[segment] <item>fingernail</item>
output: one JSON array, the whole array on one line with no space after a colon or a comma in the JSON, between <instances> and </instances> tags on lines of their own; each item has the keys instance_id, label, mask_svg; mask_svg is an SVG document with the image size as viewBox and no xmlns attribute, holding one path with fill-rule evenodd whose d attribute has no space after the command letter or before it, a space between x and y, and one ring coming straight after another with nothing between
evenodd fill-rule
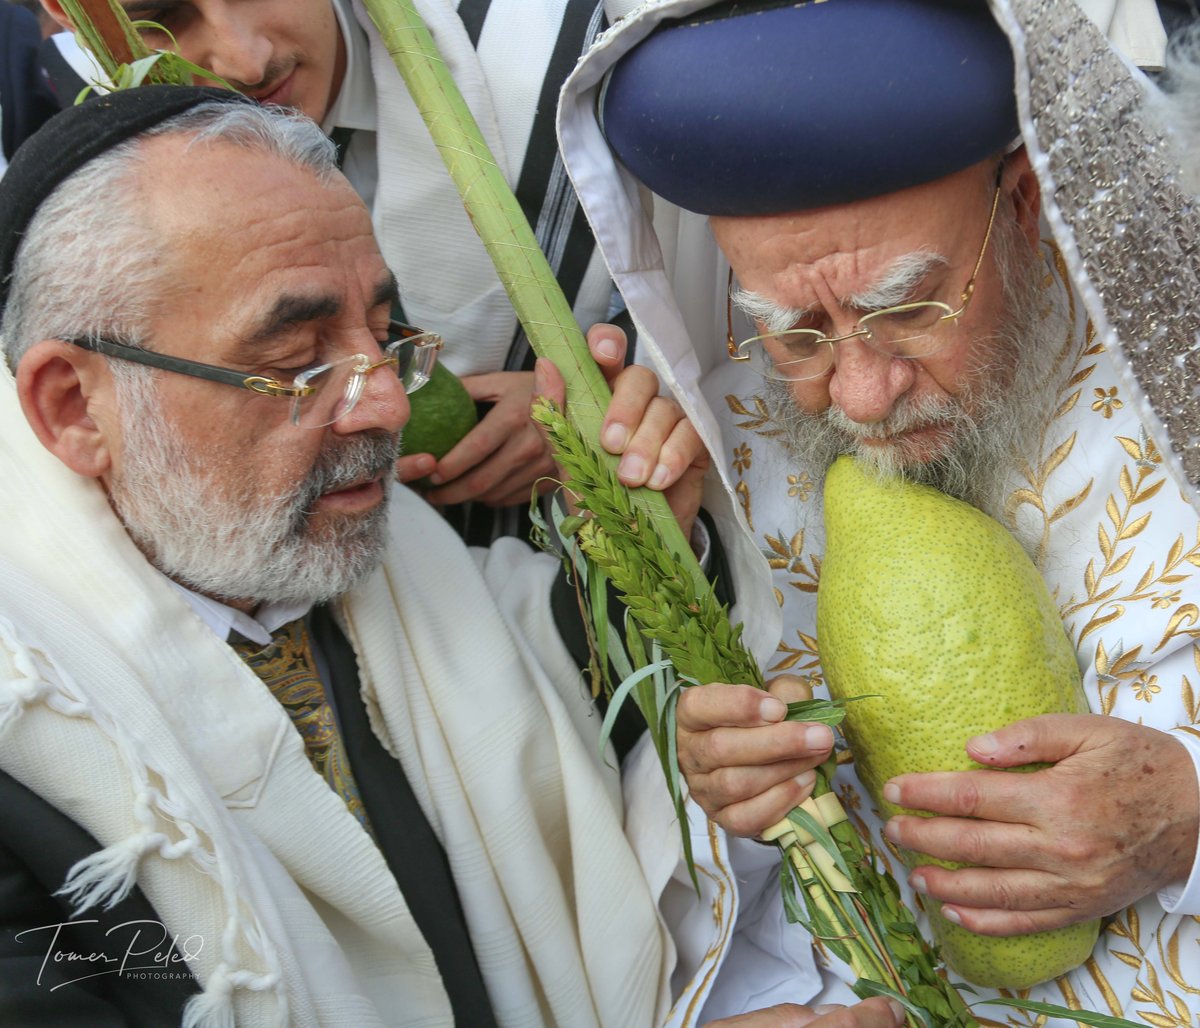
<instances>
[{"instance_id":1,"label":"fingernail","mask_svg":"<svg viewBox=\"0 0 1200 1028\"><path fill-rule=\"evenodd\" d=\"M627 441L627 431L623 425L613 422L604 428L601 441L606 450L613 453L619 453L623 451Z\"/></svg>"},{"instance_id":2,"label":"fingernail","mask_svg":"<svg viewBox=\"0 0 1200 1028\"><path fill-rule=\"evenodd\" d=\"M894 999L888 998L887 1001L897 1025L903 1024L906 1014L902 1005Z\"/></svg>"},{"instance_id":3,"label":"fingernail","mask_svg":"<svg viewBox=\"0 0 1200 1028\"><path fill-rule=\"evenodd\" d=\"M829 749L833 744L832 730L825 726L810 726L805 733L805 744L810 750Z\"/></svg>"},{"instance_id":4,"label":"fingernail","mask_svg":"<svg viewBox=\"0 0 1200 1028\"><path fill-rule=\"evenodd\" d=\"M923 875L915 874L910 877L910 885L915 891L921 894L927 894L927 884Z\"/></svg>"},{"instance_id":5,"label":"fingernail","mask_svg":"<svg viewBox=\"0 0 1200 1028\"><path fill-rule=\"evenodd\" d=\"M961 926L962 922L961 916L955 908L942 906L940 913L945 919L953 924Z\"/></svg>"},{"instance_id":6,"label":"fingernail","mask_svg":"<svg viewBox=\"0 0 1200 1028\"><path fill-rule=\"evenodd\" d=\"M618 464L618 476L623 479L638 481L644 481L646 463L642 458L635 455L628 455Z\"/></svg>"},{"instance_id":7,"label":"fingernail","mask_svg":"<svg viewBox=\"0 0 1200 1028\"><path fill-rule=\"evenodd\" d=\"M999 751L999 743L994 734L987 734L980 736L974 737L969 744L972 750L982 756L993 756Z\"/></svg>"},{"instance_id":8,"label":"fingernail","mask_svg":"<svg viewBox=\"0 0 1200 1028\"><path fill-rule=\"evenodd\" d=\"M838 1004L818 1004L811 1009L813 1013L819 1015L827 1015L845 1009L844 1005Z\"/></svg>"},{"instance_id":9,"label":"fingernail","mask_svg":"<svg viewBox=\"0 0 1200 1028\"><path fill-rule=\"evenodd\" d=\"M659 463L656 467L648 483L649 487L656 489L662 489L667 483L670 474L670 470L666 465Z\"/></svg>"},{"instance_id":10,"label":"fingernail","mask_svg":"<svg viewBox=\"0 0 1200 1028\"><path fill-rule=\"evenodd\" d=\"M802 789L807 791L811 789L815 783L816 775L814 770L809 770L797 775L794 779L795 783Z\"/></svg>"},{"instance_id":11,"label":"fingernail","mask_svg":"<svg viewBox=\"0 0 1200 1028\"><path fill-rule=\"evenodd\" d=\"M892 818L885 823L884 830L884 835L887 840L900 845L900 833L899 826L896 818Z\"/></svg>"},{"instance_id":12,"label":"fingernail","mask_svg":"<svg viewBox=\"0 0 1200 1028\"><path fill-rule=\"evenodd\" d=\"M443 484L444 478L439 474L435 472L427 476L430 483L435 486Z\"/></svg>"},{"instance_id":13,"label":"fingernail","mask_svg":"<svg viewBox=\"0 0 1200 1028\"><path fill-rule=\"evenodd\" d=\"M897 805L901 805L901 788L896 784L889 782L883 787L883 795L885 800L890 803Z\"/></svg>"},{"instance_id":14,"label":"fingernail","mask_svg":"<svg viewBox=\"0 0 1200 1028\"><path fill-rule=\"evenodd\" d=\"M619 348L615 340L604 336L595 346L595 350L597 354L611 360L615 360L618 356L619 352Z\"/></svg>"},{"instance_id":15,"label":"fingernail","mask_svg":"<svg viewBox=\"0 0 1200 1028\"><path fill-rule=\"evenodd\" d=\"M534 392L535 396L542 396L546 391L546 373L544 363L546 358L539 358L535 361L534 370Z\"/></svg>"},{"instance_id":16,"label":"fingernail","mask_svg":"<svg viewBox=\"0 0 1200 1028\"><path fill-rule=\"evenodd\" d=\"M786 715L787 709L786 705L782 701L775 697L765 697L760 704L760 716L763 721L770 722L777 722L782 720Z\"/></svg>"}]
</instances>

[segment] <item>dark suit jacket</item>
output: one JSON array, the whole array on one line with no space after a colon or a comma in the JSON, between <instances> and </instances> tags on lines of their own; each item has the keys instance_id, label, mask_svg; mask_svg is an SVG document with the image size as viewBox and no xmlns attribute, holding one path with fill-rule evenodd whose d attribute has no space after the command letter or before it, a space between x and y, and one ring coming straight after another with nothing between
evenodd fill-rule
<instances>
[{"instance_id":1,"label":"dark suit jacket","mask_svg":"<svg viewBox=\"0 0 1200 1028\"><path fill-rule=\"evenodd\" d=\"M30 11L3 1L0 6L0 128L5 157L10 159L18 146L60 108L41 75L38 58L41 36L36 17Z\"/></svg>"},{"instance_id":2,"label":"dark suit jacket","mask_svg":"<svg viewBox=\"0 0 1200 1028\"><path fill-rule=\"evenodd\" d=\"M183 962L144 971L117 972L127 950L141 951L160 940L163 930L154 910L138 888L109 911L91 910L72 926L56 929L72 921L68 902L54 895L74 863L100 849L96 840L76 823L7 774L0 775L0 1024L15 1027L53 1025L57 1028L178 1028L184 1003L199 988ZM128 960L127 967L149 963L145 957Z\"/></svg>"}]
</instances>

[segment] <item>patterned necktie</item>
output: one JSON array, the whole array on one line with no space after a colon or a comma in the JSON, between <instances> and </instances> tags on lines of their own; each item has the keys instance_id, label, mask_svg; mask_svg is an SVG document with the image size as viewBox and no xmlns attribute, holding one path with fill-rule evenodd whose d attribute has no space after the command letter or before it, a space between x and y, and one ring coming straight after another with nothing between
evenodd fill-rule
<instances>
[{"instance_id":1,"label":"patterned necktie","mask_svg":"<svg viewBox=\"0 0 1200 1028\"><path fill-rule=\"evenodd\" d=\"M307 755L313 767L343 800L368 833L373 834L346 752L333 709L326 696L325 688L318 675L305 619L301 618L284 625L273 633L272 642L264 648L235 634L230 644L265 684L287 712L304 741Z\"/></svg>"}]
</instances>

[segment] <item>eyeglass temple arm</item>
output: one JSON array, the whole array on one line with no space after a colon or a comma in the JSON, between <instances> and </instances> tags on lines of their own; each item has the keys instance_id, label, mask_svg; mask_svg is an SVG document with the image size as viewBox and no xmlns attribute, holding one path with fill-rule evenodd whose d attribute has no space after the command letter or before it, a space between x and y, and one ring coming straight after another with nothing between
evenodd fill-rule
<instances>
[{"instance_id":1,"label":"eyeglass temple arm","mask_svg":"<svg viewBox=\"0 0 1200 1028\"><path fill-rule=\"evenodd\" d=\"M69 340L75 345L92 352L202 379L232 385L262 394L291 397L308 395L312 391L310 387L298 388L285 386L271 378L253 375L245 375L223 368L97 338L82 338Z\"/></svg>"},{"instance_id":2,"label":"eyeglass temple arm","mask_svg":"<svg viewBox=\"0 0 1200 1028\"><path fill-rule=\"evenodd\" d=\"M994 225L1000 199L1003 171L1005 162L1002 158L997 170L996 181L989 219L985 233L985 237L970 278L962 295L962 303L964 307L973 293L976 279L983 262Z\"/></svg>"}]
</instances>

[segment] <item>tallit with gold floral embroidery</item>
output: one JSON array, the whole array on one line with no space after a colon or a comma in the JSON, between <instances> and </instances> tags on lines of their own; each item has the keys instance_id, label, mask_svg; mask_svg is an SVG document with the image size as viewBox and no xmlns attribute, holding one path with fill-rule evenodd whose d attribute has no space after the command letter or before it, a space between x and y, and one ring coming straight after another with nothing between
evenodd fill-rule
<instances>
[{"instance_id":1,"label":"tallit with gold floral embroidery","mask_svg":"<svg viewBox=\"0 0 1200 1028\"><path fill-rule=\"evenodd\" d=\"M1071 297L1072 318L1059 355L1064 385L1042 443L1008 484L1005 514L1031 543L1076 645L1091 709L1173 732L1200 760L1200 523L1190 489L1199 421L1196 356L1189 348L1198 327L1196 208L1173 184L1161 138L1138 120L1139 84L1072 3L995 0L992 8L1013 42L1023 131L1044 192L1049 286ZM639 351L683 404L714 454L723 490L714 483L705 497L733 554L738 616L764 667L822 678L814 607L821 560L820 470L805 467L784 450L757 380L723 357L725 269L703 219L652 201L614 160L595 121L595 98L607 69L662 21L706 6L709 0L665 0L637 7L589 53L565 87L560 107L560 137L570 172L611 270L639 330ZM1031 991L1034 998L1115 1014L1165 1028L1200 1024L1200 920L1151 895L1110 919L1090 962L1069 975ZM846 767L844 800L856 821L878 838L879 819ZM1074 1022L993 1008L983 1024L1066 1026Z\"/></svg>"}]
</instances>

